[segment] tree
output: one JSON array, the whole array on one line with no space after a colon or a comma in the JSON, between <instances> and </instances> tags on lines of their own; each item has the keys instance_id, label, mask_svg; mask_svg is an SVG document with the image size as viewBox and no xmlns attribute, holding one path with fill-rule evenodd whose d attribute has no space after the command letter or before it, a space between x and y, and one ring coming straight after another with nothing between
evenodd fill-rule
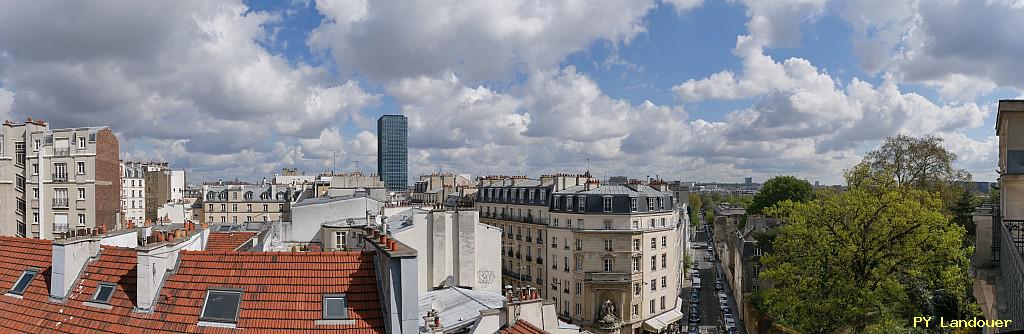
<instances>
[{"instance_id":1,"label":"tree","mask_svg":"<svg viewBox=\"0 0 1024 334\"><path fill-rule=\"evenodd\" d=\"M789 200L801 202L810 200L813 196L813 189L808 181L799 179L793 176L776 176L766 181L759 192L754 196L752 201L746 211L752 214L760 214L765 209L773 206L785 200Z\"/></svg>"},{"instance_id":2,"label":"tree","mask_svg":"<svg viewBox=\"0 0 1024 334\"><path fill-rule=\"evenodd\" d=\"M891 174L898 186L907 186L927 191L934 191L939 193L947 212L951 213L957 201L961 199L965 190L964 184L971 181L971 174L965 170L953 168L953 164L957 158L956 154L945 149L941 138L931 135L923 137L915 137L903 135L899 135L892 137L888 137L878 149L868 152L862 163L871 174L876 174L884 172ZM856 183L860 179L854 178L849 182Z\"/></svg>"},{"instance_id":3,"label":"tree","mask_svg":"<svg viewBox=\"0 0 1024 334\"><path fill-rule=\"evenodd\" d=\"M908 327L913 316L949 312L958 313L948 318L969 313L970 303L964 293L970 288L966 270L971 249L963 244L964 228L952 223L937 193L899 185L895 176L889 172L872 173L864 165L847 172L847 178L858 177L858 181L847 191L817 198L808 202L785 200L766 210L767 214L785 221L772 243L772 251L761 259L767 268L760 278L772 281L774 288L763 291L764 302L770 315L778 322L806 333L865 332L894 332Z\"/></svg>"}]
</instances>

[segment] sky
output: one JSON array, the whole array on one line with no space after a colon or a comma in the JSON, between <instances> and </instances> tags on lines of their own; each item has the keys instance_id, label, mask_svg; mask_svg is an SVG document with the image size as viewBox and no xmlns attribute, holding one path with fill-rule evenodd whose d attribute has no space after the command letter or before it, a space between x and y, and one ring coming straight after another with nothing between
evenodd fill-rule
<instances>
[{"instance_id":1,"label":"sky","mask_svg":"<svg viewBox=\"0 0 1024 334\"><path fill-rule=\"evenodd\" d=\"M291 166L309 173L376 170L375 120L384 113L408 116L410 175L442 171L478 175L499 174L532 175L589 170L597 176L659 177L670 180L737 182L750 175L757 183L776 175L791 175L825 184L842 183L842 174L889 135L937 135L977 181L994 181L998 154L994 126L997 100L1024 97L1024 68L1019 62L1024 46L1018 23L1024 21L1024 0L773 0L578 0L396 1L392 0L254 1L75 1L0 1L0 117L21 122L29 117L46 120L53 128L107 125L118 135L123 160L164 161L188 172L190 181L225 179L257 180Z\"/></svg>"}]
</instances>

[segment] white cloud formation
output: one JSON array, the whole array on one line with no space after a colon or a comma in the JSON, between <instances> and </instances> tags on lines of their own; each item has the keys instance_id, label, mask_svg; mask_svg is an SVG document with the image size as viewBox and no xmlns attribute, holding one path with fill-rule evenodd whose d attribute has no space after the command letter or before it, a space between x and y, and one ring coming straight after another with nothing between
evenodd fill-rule
<instances>
[{"instance_id":1,"label":"white cloud formation","mask_svg":"<svg viewBox=\"0 0 1024 334\"><path fill-rule=\"evenodd\" d=\"M9 118L10 113L13 108L14 98L15 93L0 87L0 118L7 119Z\"/></svg>"},{"instance_id":2,"label":"white cloud formation","mask_svg":"<svg viewBox=\"0 0 1024 334\"><path fill-rule=\"evenodd\" d=\"M153 144L166 151L166 158L181 167L218 174L232 172L221 164L260 166L257 171L273 170L283 146L310 146L311 141L333 140L342 150L346 143L335 137L316 136L331 127L351 121L365 128L373 123L362 114L363 109L377 104L381 96L365 92L356 81L338 82L326 68L291 62L280 55L269 52L260 44L270 38L265 29L282 19L274 14L249 10L241 1L178 1L173 3L100 1L70 4L58 0L0 4L0 82L16 94L14 115L45 119L55 126L109 125L117 131L125 156L151 156ZM282 159L281 166L319 167L320 161ZM62 17L60 24L38 17ZM203 178L202 171L191 174Z\"/></svg>"},{"instance_id":3,"label":"white cloud formation","mask_svg":"<svg viewBox=\"0 0 1024 334\"><path fill-rule=\"evenodd\" d=\"M353 0L335 1L319 0L316 7L328 20L311 34L308 43L315 49L328 50L342 72L357 72L381 83L422 76L436 77L450 72L458 74L464 82L475 83L490 80L507 80L518 70L545 70L558 65L566 56L598 40L608 41L614 44L629 43L636 35L645 30L642 19L655 5L654 0L618 0L597 2L579 1L531 1L525 0L463 1L451 0L404 2Z\"/></svg>"}]
</instances>

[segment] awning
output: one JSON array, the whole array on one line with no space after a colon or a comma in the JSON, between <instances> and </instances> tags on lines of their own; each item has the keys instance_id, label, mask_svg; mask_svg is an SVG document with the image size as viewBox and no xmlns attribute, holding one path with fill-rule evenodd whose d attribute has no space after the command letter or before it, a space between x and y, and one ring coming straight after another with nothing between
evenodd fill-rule
<instances>
[{"instance_id":1,"label":"awning","mask_svg":"<svg viewBox=\"0 0 1024 334\"><path fill-rule=\"evenodd\" d=\"M648 331L657 332L661 332L670 325L682 319L684 315L681 310L683 304L683 300L677 297L676 308L671 309L657 316L645 321L643 325Z\"/></svg>"}]
</instances>

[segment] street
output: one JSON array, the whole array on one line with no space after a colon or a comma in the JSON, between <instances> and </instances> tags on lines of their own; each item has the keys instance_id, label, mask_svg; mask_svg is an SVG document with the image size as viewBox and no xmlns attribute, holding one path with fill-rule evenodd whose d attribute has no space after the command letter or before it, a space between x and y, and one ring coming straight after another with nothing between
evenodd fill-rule
<instances>
[{"instance_id":1,"label":"street","mask_svg":"<svg viewBox=\"0 0 1024 334\"><path fill-rule=\"evenodd\" d=\"M708 249L710 237L705 226L701 223L693 236L692 246L690 252L697 267L701 287L698 291L697 309L699 314L699 319L696 323L699 329L699 333L727 333L725 315L719 295L720 291L726 295L729 315L735 318L737 308L730 288L725 280L719 280L719 273L721 269L717 260ZM683 325L688 326L692 325L691 314L692 304L686 308ZM683 289L683 300L691 302L691 294L695 287L691 286ZM739 320L734 319L736 331L731 333L746 333ZM721 289L716 289L716 281L721 283ZM693 282L692 274L686 278ZM698 332L688 329L690 334ZM693 272L691 267L689 272Z\"/></svg>"}]
</instances>

